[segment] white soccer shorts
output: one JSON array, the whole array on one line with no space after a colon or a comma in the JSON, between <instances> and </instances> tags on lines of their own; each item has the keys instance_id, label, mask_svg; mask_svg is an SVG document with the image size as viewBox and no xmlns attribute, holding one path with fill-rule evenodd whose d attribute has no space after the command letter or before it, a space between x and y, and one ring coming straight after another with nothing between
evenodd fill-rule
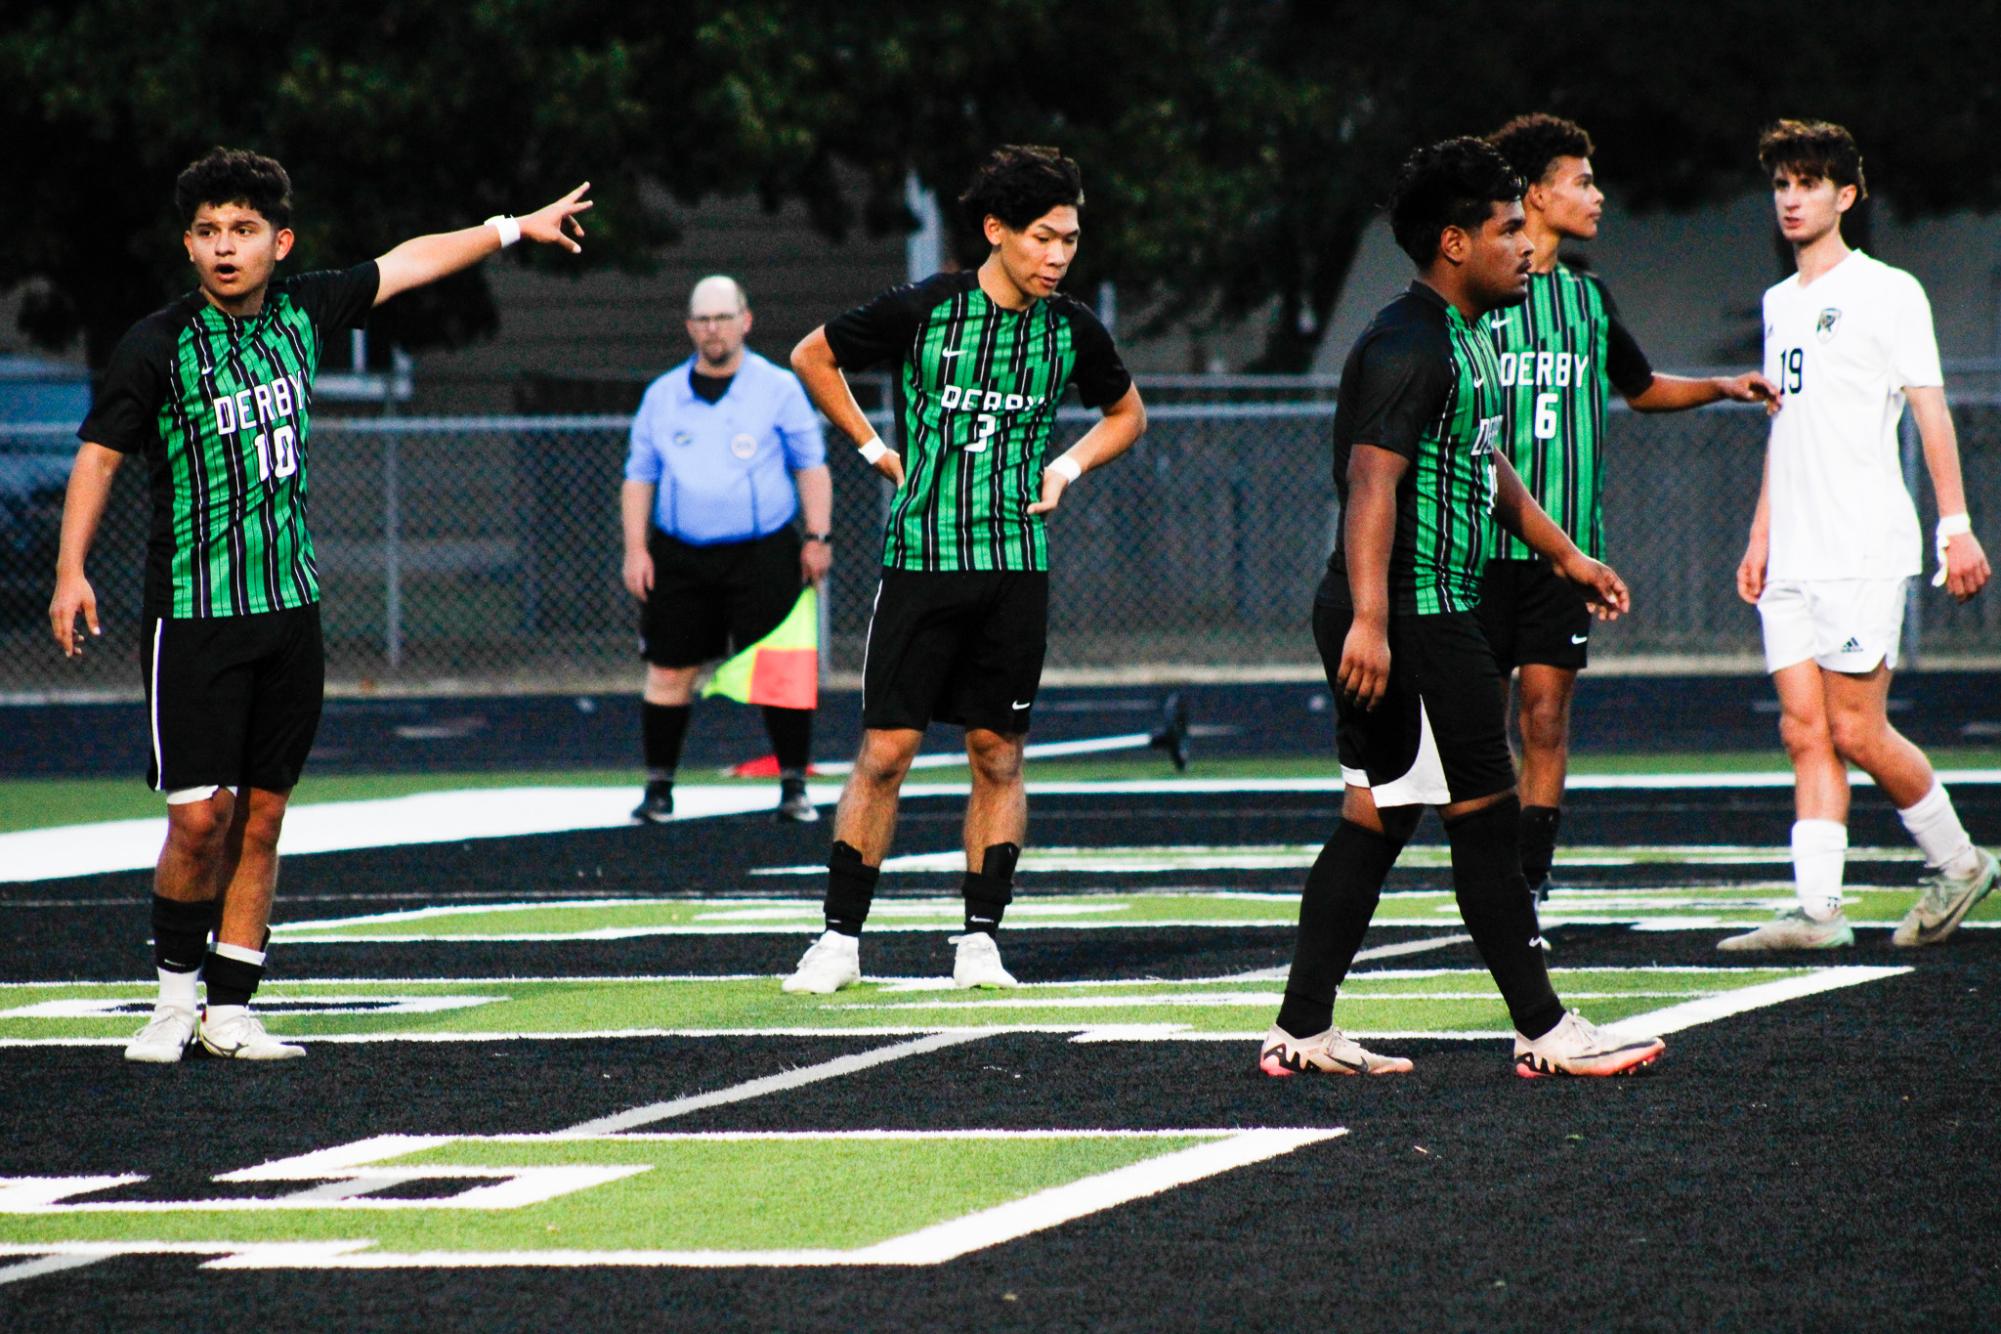
<instances>
[{"instance_id":1,"label":"white soccer shorts","mask_svg":"<svg viewBox=\"0 0 2001 1334\"><path fill-rule=\"evenodd\" d=\"M1865 675L1881 663L1894 670L1898 659L1909 579L1908 578L1768 582L1758 602L1767 670L1771 672L1811 659L1827 670Z\"/></svg>"}]
</instances>

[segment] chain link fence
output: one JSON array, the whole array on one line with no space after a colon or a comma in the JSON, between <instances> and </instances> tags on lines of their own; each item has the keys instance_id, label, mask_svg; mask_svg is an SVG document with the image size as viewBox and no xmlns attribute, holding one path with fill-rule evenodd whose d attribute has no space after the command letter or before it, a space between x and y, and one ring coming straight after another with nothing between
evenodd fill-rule
<instances>
[{"instance_id":1,"label":"chain link fence","mask_svg":"<svg viewBox=\"0 0 2001 1334\"><path fill-rule=\"evenodd\" d=\"M607 415L423 418L323 416L313 427L311 521L322 579L330 680L336 688L628 688L638 679L635 606L620 584L619 494L628 417ZM1165 385L1144 438L1129 455L1075 487L1052 519L1051 666L1192 676L1215 672L1316 670L1308 610L1337 522L1329 456L1332 394L1297 392L1286 401L1195 402ZM1609 420L1606 507L1611 559L1633 587L1636 613L1595 633L1593 662L1758 669L1756 615L1735 597L1734 572L1759 484L1765 426L1759 410L1734 406L1658 416L1616 409ZM13 695L82 691L135 695L141 576L149 507L143 465L124 467L89 563L105 633L82 660L63 661L50 642L46 613L73 427L0 426L0 690ZM837 674L859 670L888 490L851 449L833 448L835 564L824 608L826 665ZM1985 658L2001 647L2001 589L1962 607L1920 583L1906 642L1914 660ZM1954 398L1971 508L2001 555L2001 394ZM1907 427L1907 464L1928 533L1935 515L1915 439ZM1085 431L1096 415L1072 408L1059 415L1058 447Z\"/></svg>"}]
</instances>

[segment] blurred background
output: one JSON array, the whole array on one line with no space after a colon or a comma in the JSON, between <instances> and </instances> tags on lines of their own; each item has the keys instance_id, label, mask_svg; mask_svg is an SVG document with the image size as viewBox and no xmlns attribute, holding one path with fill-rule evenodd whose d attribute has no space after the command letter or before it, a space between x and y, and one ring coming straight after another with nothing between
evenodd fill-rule
<instances>
[{"instance_id":1,"label":"blurred background","mask_svg":"<svg viewBox=\"0 0 2001 1334\"><path fill-rule=\"evenodd\" d=\"M1086 237L1068 286L1112 327L1151 407L1151 430L1130 456L1074 492L1053 523L1052 669L1077 675L1177 680L1317 674L1306 613L1336 521L1328 445L1336 376L1350 340L1409 276L1375 213L1396 165L1413 145L1547 109L1583 123L1609 203L1598 240L1569 254L1603 275L1656 366L1681 373L1755 366L1760 292L1790 271L1752 152L1759 127L1782 114L1838 120L1857 134L1873 195L1847 225L1849 240L1920 277L1932 300L1977 525L2001 510L2001 98L1987 64L2001 6L1413 4L1142 0L1108 3L622 5L511 0L171 10L117 0L0 9L0 96L17 226L0 256L0 691L12 698L137 696L136 628L146 509L142 468L127 468L91 561L107 636L86 660L63 662L45 624L64 481L95 373L127 326L190 285L169 194L177 170L215 142L254 148L284 160L296 185L297 271L374 256L407 236L535 207L586 178L598 203L583 259L521 251L384 307L322 367L313 425L312 515L335 691L630 688L637 676L634 608L619 584L618 492L627 420L647 382L689 354L681 319L695 278L724 271L744 282L757 320L750 345L778 362L812 326L892 284L976 258L952 202L973 164L997 142L1055 143L1080 161L1087 181ZM1759 480L1762 416L1736 407L1647 417L1612 412L1606 501L1610 556L1635 589L1636 615L1599 633L1593 667L1759 672L1755 618L1730 585ZM836 676L858 669L885 493L849 450L834 448L836 554L823 645ZM1906 647L1919 665L1989 666L2001 638L2001 597L1958 607L1928 587L1913 600ZM1907 425L1907 473L1929 528L1930 492ZM883 384L857 385L891 438Z\"/></svg>"}]
</instances>

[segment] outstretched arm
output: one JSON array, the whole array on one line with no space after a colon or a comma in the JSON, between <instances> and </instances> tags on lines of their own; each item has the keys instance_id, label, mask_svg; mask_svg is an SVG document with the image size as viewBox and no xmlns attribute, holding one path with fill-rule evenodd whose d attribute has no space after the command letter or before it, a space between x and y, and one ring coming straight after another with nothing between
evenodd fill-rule
<instances>
[{"instance_id":1,"label":"outstretched arm","mask_svg":"<svg viewBox=\"0 0 2001 1334\"><path fill-rule=\"evenodd\" d=\"M1613 620L1630 608L1630 595L1620 576L1610 567L1585 555L1534 500L1505 456L1495 454L1496 487L1492 514L1497 522L1551 562L1556 573L1580 589L1594 615L1603 620Z\"/></svg>"},{"instance_id":2,"label":"outstretched arm","mask_svg":"<svg viewBox=\"0 0 2001 1334\"><path fill-rule=\"evenodd\" d=\"M587 181L559 199L533 213L494 224L485 223L451 232L429 234L406 240L378 258L379 283L375 304L379 305L400 293L429 284L480 262L517 238L545 244L559 244L578 254L584 230L577 216L593 207L593 202L583 197L590 187ZM508 221L519 227L518 238L501 234Z\"/></svg>"},{"instance_id":3,"label":"outstretched arm","mask_svg":"<svg viewBox=\"0 0 2001 1334\"><path fill-rule=\"evenodd\" d=\"M1761 373L1751 372L1732 377L1724 376L1694 378L1655 374L1646 389L1639 394L1627 396L1629 404L1635 411L1650 412L1678 411L1702 406L1725 399L1744 402L1763 402L1770 411L1775 410L1780 396L1777 387Z\"/></svg>"},{"instance_id":4,"label":"outstretched arm","mask_svg":"<svg viewBox=\"0 0 2001 1334\"><path fill-rule=\"evenodd\" d=\"M1955 429L1942 386L1910 386L1905 391L1918 429L1938 508L1941 570L1944 588L1956 599L1964 602L1978 593L1991 577L1991 568L1979 541L1971 531Z\"/></svg>"}]
</instances>

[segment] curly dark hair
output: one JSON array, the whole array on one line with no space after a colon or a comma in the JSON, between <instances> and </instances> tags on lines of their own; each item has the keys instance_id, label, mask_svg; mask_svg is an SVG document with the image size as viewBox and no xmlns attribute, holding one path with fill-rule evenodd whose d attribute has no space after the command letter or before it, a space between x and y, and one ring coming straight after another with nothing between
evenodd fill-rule
<instances>
[{"instance_id":1,"label":"curly dark hair","mask_svg":"<svg viewBox=\"0 0 2001 1334\"><path fill-rule=\"evenodd\" d=\"M1085 203L1081 175L1077 164L1054 147L1026 145L1005 145L995 150L982 164L958 201L967 224L977 232L987 216L996 217L1011 230L1020 231L1054 208L1067 205L1081 209Z\"/></svg>"},{"instance_id":2,"label":"curly dark hair","mask_svg":"<svg viewBox=\"0 0 2001 1334\"><path fill-rule=\"evenodd\" d=\"M1575 122L1547 113L1532 113L1515 117L1487 136L1487 140L1506 160L1515 173L1528 185L1545 180L1558 157L1590 158L1595 149L1589 134Z\"/></svg>"},{"instance_id":3,"label":"curly dark hair","mask_svg":"<svg viewBox=\"0 0 2001 1334\"><path fill-rule=\"evenodd\" d=\"M176 178L175 203L179 216L191 226L196 212L204 205L239 203L258 211L275 230L290 226L292 204L290 179L283 166L273 158L242 149L231 149L218 146L188 165Z\"/></svg>"},{"instance_id":4,"label":"curly dark hair","mask_svg":"<svg viewBox=\"0 0 2001 1334\"><path fill-rule=\"evenodd\" d=\"M1823 121L1782 119L1763 129L1758 142L1758 160L1768 174L1785 169L1801 176L1829 180L1837 186L1856 186L1858 199L1868 198L1862 155L1850 131L1839 125Z\"/></svg>"},{"instance_id":5,"label":"curly dark hair","mask_svg":"<svg viewBox=\"0 0 2001 1334\"><path fill-rule=\"evenodd\" d=\"M1489 215L1492 203L1516 200L1523 192L1522 181L1501 154L1484 140L1466 135L1419 148L1406 159L1393 186L1389 207L1393 233L1398 244L1420 267L1436 259L1441 232L1450 226L1476 231Z\"/></svg>"}]
</instances>

